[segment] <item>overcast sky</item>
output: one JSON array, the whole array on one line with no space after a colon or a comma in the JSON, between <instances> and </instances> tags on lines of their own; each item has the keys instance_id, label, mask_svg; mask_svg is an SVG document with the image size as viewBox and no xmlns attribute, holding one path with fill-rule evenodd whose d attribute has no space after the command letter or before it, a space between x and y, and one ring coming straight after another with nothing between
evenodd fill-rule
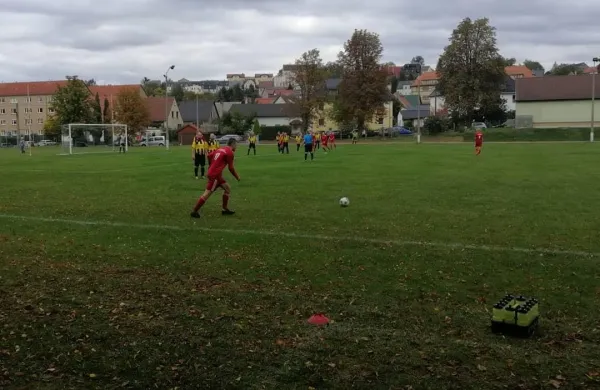
<instances>
[{"instance_id":1,"label":"overcast sky","mask_svg":"<svg viewBox=\"0 0 600 390\"><path fill-rule=\"evenodd\" d=\"M569 2L554 0L430 0L426 1L392 0L159 0L0 0L0 23L3 32L0 41L0 81L16 81L62 79L66 75L77 75L86 79L94 78L100 83L134 83L145 77L160 78L171 63L177 66L169 75L174 79L224 79L226 73L276 73L284 63L291 63L304 51L317 47L326 61L334 59L355 28L364 28L380 34L384 47L384 60L401 64L420 54L428 64L435 65L454 27L465 17L489 17L496 28L500 51L504 56L537 60L548 68L555 62L591 62L591 57L600 56L600 29L595 23L600 12L600 0L580 0Z\"/></svg>"}]
</instances>

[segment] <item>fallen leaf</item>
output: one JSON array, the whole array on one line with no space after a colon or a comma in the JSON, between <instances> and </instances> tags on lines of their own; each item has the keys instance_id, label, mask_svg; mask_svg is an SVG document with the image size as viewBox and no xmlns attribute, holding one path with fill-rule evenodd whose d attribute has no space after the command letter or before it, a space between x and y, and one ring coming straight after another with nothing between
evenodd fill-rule
<instances>
[{"instance_id":1,"label":"fallen leaf","mask_svg":"<svg viewBox=\"0 0 600 390\"><path fill-rule=\"evenodd\" d=\"M560 388L561 384L559 381L555 380L550 380L549 383L551 385L555 388L557 389Z\"/></svg>"},{"instance_id":2,"label":"fallen leaf","mask_svg":"<svg viewBox=\"0 0 600 390\"><path fill-rule=\"evenodd\" d=\"M89 376L91 378L95 378L98 376L96 374L92 373L90 373Z\"/></svg>"},{"instance_id":3,"label":"fallen leaf","mask_svg":"<svg viewBox=\"0 0 600 390\"><path fill-rule=\"evenodd\" d=\"M567 379L561 375L557 375L555 379L560 381L564 381Z\"/></svg>"},{"instance_id":4,"label":"fallen leaf","mask_svg":"<svg viewBox=\"0 0 600 390\"><path fill-rule=\"evenodd\" d=\"M487 369L485 366L481 365L477 365L478 370L482 371L486 371Z\"/></svg>"}]
</instances>

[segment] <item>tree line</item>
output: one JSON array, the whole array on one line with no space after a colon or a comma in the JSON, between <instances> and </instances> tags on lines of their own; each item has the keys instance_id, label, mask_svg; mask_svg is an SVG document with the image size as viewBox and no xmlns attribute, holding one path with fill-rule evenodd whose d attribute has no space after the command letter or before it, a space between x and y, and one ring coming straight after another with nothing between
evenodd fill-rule
<instances>
[{"instance_id":1,"label":"tree line","mask_svg":"<svg viewBox=\"0 0 600 390\"><path fill-rule=\"evenodd\" d=\"M62 132L62 126L74 123L82 123L101 124L118 123L127 125L129 134L136 135L149 126L151 122L148 107L139 90L135 88L122 88L111 103L107 97L102 101L98 93L93 95L89 87L95 85L95 81L84 81L74 77L67 77L67 84L58 88L54 95L49 107L53 113L47 118L44 124L44 133L49 137L59 138ZM90 130L95 139L101 136L102 129ZM84 134L73 134L74 138L81 138ZM79 129L77 131L84 131Z\"/></svg>"}]
</instances>

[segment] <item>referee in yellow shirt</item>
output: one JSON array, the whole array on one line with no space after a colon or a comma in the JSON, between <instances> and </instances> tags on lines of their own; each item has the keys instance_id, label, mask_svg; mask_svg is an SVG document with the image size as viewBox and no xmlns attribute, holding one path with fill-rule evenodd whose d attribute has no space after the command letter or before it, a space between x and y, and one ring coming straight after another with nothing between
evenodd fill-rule
<instances>
[{"instance_id":1,"label":"referee in yellow shirt","mask_svg":"<svg viewBox=\"0 0 600 390\"><path fill-rule=\"evenodd\" d=\"M257 138L255 134L251 133L248 139L249 145L247 155L249 155L251 150L253 150L255 156L256 154L256 144Z\"/></svg>"},{"instance_id":2,"label":"referee in yellow shirt","mask_svg":"<svg viewBox=\"0 0 600 390\"><path fill-rule=\"evenodd\" d=\"M200 173L202 178L206 177L205 176L205 167L207 158L206 157L208 150L208 144L205 140L203 134L199 131L198 131L193 141L192 146L192 159L194 162L194 174L196 179L198 179L199 168L200 166Z\"/></svg>"}]
</instances>

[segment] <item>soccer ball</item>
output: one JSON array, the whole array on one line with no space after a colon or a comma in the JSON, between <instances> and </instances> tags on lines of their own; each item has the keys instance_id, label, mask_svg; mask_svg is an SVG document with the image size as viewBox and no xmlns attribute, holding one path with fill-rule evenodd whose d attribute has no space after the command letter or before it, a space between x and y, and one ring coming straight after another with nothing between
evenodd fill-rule
<instances>
[{"instance_id":1,"label":"soccer ball","mask_svg":"<svg viewBox=\"0 0 600 390\"><path fill-rule=\"evenodd\" d=\"M349 199L346 197L342 197L339 201L339 203L341 207L348 207L350 203Z\"/></svg>"}]
</instances>

